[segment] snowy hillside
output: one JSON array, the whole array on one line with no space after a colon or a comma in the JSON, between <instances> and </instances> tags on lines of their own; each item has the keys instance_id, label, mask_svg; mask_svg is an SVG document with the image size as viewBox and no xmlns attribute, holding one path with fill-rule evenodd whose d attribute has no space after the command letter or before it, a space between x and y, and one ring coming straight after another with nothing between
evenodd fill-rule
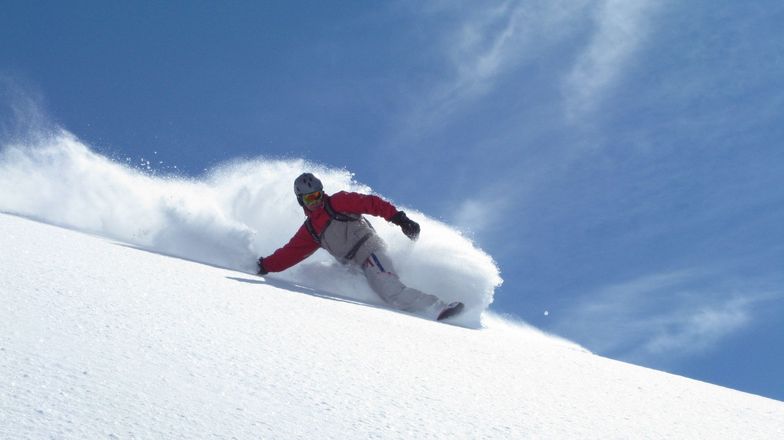
<instances>
[{"instance_id":1,"label":"snowy hillside","mask_svg":"<svg viewBox=\"0 0 784 440\"><path fill-rule=\"evenodd\" d=\"M267 278L143 250L123 243L6 214L0 216L0 438L271 438L275 439L418 438L784 438L784 403L598 357L573 344L485 313L483 330L438 323L314 291L281 279Z\"/></svg>"}]
</instances>

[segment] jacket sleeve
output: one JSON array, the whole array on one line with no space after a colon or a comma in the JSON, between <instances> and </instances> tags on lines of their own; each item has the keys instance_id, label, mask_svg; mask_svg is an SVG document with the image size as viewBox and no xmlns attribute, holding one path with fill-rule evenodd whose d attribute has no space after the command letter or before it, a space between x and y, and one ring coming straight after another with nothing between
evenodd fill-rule
<instances>
[{"instance_id":1,"label":"jacket sleeve","mask_svg":"<svg viewBox=\"0 0 784 440\"><path fill-rule=\"evenodd\" d=\"M334 210L339 212L355 214L367 214L381 217L388 221L391 218L398 212L397 208L389 202L375 195L368 195L351 192L338 192L330 197L331 204Z\"/></svg>"},{"instance_id":2,"label":"jacket sleeve","mask_svg":"<svg viewBox=\"0 0 784 440\"><path fill-rule=\"evenodd\" d=\"M263 268L269 272L279 272L289 268L302 261L306 258L314 253L319 248L319 244L315 241L308 231L304 224L303 224L287 244L277 250L271 256L263 258Z\"/></svg>"}]
</instances>

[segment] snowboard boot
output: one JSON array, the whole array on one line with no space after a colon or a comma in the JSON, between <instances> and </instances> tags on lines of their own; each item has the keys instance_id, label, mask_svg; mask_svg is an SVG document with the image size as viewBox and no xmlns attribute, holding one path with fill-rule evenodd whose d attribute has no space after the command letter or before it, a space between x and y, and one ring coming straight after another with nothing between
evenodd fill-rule
<instances>
[{"instance_id":1,"label":"snowboard boot","mask_svg":"<svg viewBox=\"0 0 784 440\"><path fill-rule=\"evenodd\" d=\"M458 314L463 310L464 306L463 302L452 302L445 306L438 315L436 319L437 321L441 321L445 319L449 318Z\"/></svg>"}]
</instances>

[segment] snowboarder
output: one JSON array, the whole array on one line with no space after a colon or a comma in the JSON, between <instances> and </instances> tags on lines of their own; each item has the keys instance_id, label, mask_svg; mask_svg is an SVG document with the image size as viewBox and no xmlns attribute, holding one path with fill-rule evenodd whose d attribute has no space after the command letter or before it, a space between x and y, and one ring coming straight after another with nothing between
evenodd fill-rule
<instances>
[{"instance_id":1,"label":"snowboarder","mask_svg":"<svg viewBox=\"0 0 784 440\"><path fill-rule=\"evenodd\" d=\"M420 232L420 226L388 202L377 196L341 191L331 196L325 193L321 181L311 173L304 173L294 181L294 192L307 217L304 223L288 243L269 256L258 259L258 275L282 271L302 261L321 247L343 264L354 264L361 267L372 289L386 302L394 307L432 319L441 320L459 313L464 305L459 302L446 303L437 297L406 286L400 281L386 252L383 240L379 237L363 214L378 216L400 227L403 233L412 240L416 240Z\"/></svg>"}]
</instances>

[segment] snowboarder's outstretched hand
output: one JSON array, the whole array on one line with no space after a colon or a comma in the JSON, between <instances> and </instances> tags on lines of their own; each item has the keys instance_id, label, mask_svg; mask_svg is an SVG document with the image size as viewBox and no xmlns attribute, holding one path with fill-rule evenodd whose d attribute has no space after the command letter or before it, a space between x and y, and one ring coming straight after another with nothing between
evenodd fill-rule
<instances>
[{"instance_id":1,"label":"snowboarder's outstretched hand","mask_svg":"<svg viewBox=\"0 0 784 440\"><path fill-rule=\"evenodd\" d=\"M399 210L389 221L401 227L403 233L412 240L416 240L418 237L420 232L420 228L419 224L410 219L406 216L405 212Z\"/></svg>"},{"instance_id":2,"label":"snowboarder's outstretched hand","mask_svg":"<svg viewBox=\"0 0 784 440\"><path fill-rule=\"evenodd\" d=\"M264 275L268 274L268 271L264 268L263 263L263 258L259 258L257 262L258 270L257 274L260 275Z\"/></svg>"}]
</instances>

